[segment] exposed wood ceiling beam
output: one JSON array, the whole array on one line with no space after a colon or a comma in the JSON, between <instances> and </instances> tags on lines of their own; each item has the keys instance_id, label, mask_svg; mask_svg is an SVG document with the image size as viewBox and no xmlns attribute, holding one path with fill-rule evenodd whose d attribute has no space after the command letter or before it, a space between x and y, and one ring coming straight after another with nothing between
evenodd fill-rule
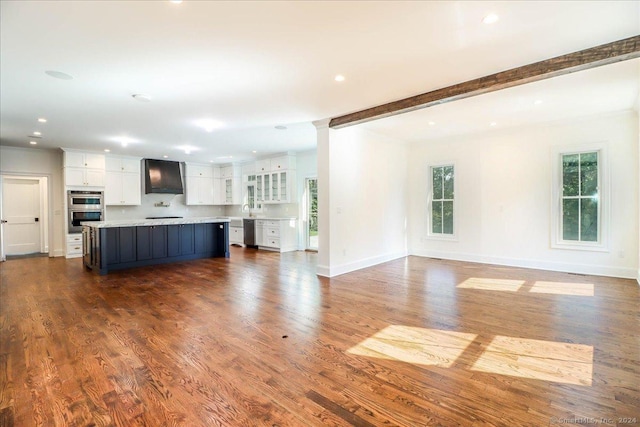
<instances>
[{"instance_id":1,"label":"exposed wood ceiling beam","mask_svg":"<svg viewBox=\"0 0 640 427\"><path fill-rule=\"evenodd\" d=\"M629 38L609 43L519 67L453 85L421 94L330 119L329 127L336 129L432 106L541 80L640 57L640 36L634 36Z\"/></svg>"}]
</instances>

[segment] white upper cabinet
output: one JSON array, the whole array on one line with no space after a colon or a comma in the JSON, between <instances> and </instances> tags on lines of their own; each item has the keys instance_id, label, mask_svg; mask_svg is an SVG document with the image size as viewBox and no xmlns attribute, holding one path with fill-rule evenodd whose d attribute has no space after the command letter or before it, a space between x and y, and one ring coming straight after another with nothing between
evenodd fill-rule
<instances>
[{"instance_id":1,"label":"white upper cabinet","mask_svg":"<svg viewBox=\"0 0 640 427\"><path fill-rule=\"evenodd\" d=\"M242 167L231 165L220 168L221 173L221 177L219 181L221 187L220 192L222 199L222 204L229 205L237 205L242 204Z\"/></svg>"},{"instance_id":2,"label":"white upper cabinet","mask_svg":"<svg viewBox=\"0 0 640 427\"><path fill-rule=\"evenodd\" d=\"M295 156L285 155L286 156L281 156L270 159L270 170L274 172L285 170L294 169L296 168Z\"/></svg>"},{"instance_id":3,"label":"white upper cabinet","mask_svg":"<svg viewBox=\"0 0 640 427\"><path fill-rule=\"evenodd\" d=\"M110 155L105 158L106 170L108 172L124 172L135 173L140 174L141 168L141 158L137 157L117 156Z\"/></svg>"},{"instance_id":4,"label":"white upper cabinet","mask_svg":"<svg viewBox=\"0 0 640 427\"><path fill-rule=\"evenodd\" d=\"M261 174L266 173L271 171L271 159L262 159L256 161L256 165L255 170L256 174Z\"/></svg>"},{"instance_id":5,"label":"white upper cabinet","mask_svg":"<svg viewBox=\"0 0 640 427\"><path fill-rule=\"evenodd\" d=\"M64 151L64 167L72 167L83 168L98 169L105 170L105 156L101 154L83 152L71 151Z\"/></svg>"},{"instance_id":6,"label":"white upper cabinet","mask_svg":"<svg viewBox=\"0 0 640 427\"><path fill-rule=\"evenodd\" d=\"M100 154L76 151L69 151L65 150L63 158L65 185L78 187L82 186L99 187L104 187L105 183L105 156Z\"/></svg>"},{"instance_id":7,"label":"white upper cabinet","mask_svg":"<svg viewBox=\"0 0 640 427\"><path fill-rule=\"evenodd\" d=\"M219 197L215 197L216 191L220 194L219 186L214 184L217 178L214 179L214 167L210 165L206 165L187 163L185 165L186 184L185 199L187 205L211 205L218 204Z\"/></svg>"},{"instance_id":8,"label":"white upper cabinet","mask_svg":"<svg viewBox=\"0 0 640 427\"><path fill-rule=\"evenodd\" d=\"M185 166L186 169L185 174L188 177L193 177L214 178L214 167L210 165L195 164L191 163L186 163Z\"/></svg>"},{"instance_id":9,"label":"white upper cabinet","mask_svg":"<svg viewBox=\"0 0 640 427\"><path fill-rule=\"evenodd\" d=\"M105 202L106 205L140 205L142 188L141 181L141 159L137 157L113 156L106 156Z\"/></svg>"}]
</instances>

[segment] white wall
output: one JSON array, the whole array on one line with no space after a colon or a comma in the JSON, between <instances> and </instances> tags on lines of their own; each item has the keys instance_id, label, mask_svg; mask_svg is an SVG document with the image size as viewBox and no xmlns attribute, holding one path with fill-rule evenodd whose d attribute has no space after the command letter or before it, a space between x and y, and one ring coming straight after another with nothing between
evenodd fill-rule
<instances>
[{"instance_id":1,"label":"white wall","mask_svg":"<svg viewBox=\"0 0 640 427\"><path fill-rule=\"evenodd\" d=\"M64 256L64 222L66 218L64 211L64 194L62 170L62 152L58 150L48 150L33 148L24 148L0 146L0 175L48 176L49 200L49 210L48 215L51 220L49 236L49 252L51 256Z\"/></svg>"},{"instance_id":2,"label":"white wall","mask_svg":"<svg viewBox=\"0 0 640 427\"><path fill-rule=\"evenodd\" d=\"M639 231L638 194L638 117L630 111L614 115L586 118L576 121L514 129L415 144L410 148L410 207L409 247L412 254L434 257L623 277L636 277L638 269L638 239ZM577 251L551 248L551 224L552 152L554 148L586 143L603 143L607 145L610 166L611 200L610 243L608 252ZM452 161L456 163L457 241L432 240L427 237L427 199L428 165Z\"/></svg>"},{"instance_id":3,"label":"white wall","mask_svg":"<svg viewBox=\"0 0 640 427\"><path fill-rule=\"evenodd\" d=\"M372 133L356 126L338 130L319 129L318 154L319 226L320 240L318 274L333 276L407 255L406 235L407 207L407 145L402 141ZM324 228L329 227L329 239Z\"/></svg>"}]
</instances>

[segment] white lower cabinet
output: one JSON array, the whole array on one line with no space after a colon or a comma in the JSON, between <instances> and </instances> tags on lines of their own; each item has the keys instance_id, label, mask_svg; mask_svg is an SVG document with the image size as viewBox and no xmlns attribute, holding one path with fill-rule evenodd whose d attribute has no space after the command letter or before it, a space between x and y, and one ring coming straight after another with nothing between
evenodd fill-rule
<instances>
[{"instance_id":1,"label":"white lower cabinet","mask_svg":"<svg viewBox=\"0 0 640 427\"><path fill-rule=\"evenodd\" d=\"M78 234L67 234L66 251L66 258L74 258L83 256L82 247L82 234L78 233Z\"/></svg>"},{"instance_id":2,"label":"white lower cabinet","mask_svg":"<svg viewBox=\"0 0 640 427\"><path fill-rule=\"evenodd\" d=\"M256 221L256 242L260 249L274 250L280 252L285 252L297 250L297 219L265 219Z\"/></svg>"},{"instance_id":3,"label":"white lower cabinet","mask_svg":"<svg viewBox=\"0 0 640 427\"><path fill-rule=\"evenodd\" d=\"M229 240L230 244L234 244L243 245L244 243L244 232L243 227L237 227L231 226L229 229Z\"/></svg>"}]
</instances>

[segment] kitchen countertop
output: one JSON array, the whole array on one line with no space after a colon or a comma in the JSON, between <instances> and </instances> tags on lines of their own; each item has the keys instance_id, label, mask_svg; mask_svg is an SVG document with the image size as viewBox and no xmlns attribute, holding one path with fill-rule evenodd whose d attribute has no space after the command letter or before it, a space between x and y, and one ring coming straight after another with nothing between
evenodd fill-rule
<instances>
[{"instance_id":1,"label":"kitchen countertop","mask_svg":"<svg viewBox=\"0 0 640 427\"><path fill-rule=\"evenodd\" d=\"M192 217L188 218L178 218L156 219L134 219L92 222L81 222L81 224L91 227L98 228L129 227L132 226L145 226L168 225L190 224L207 223L227 223L230 221L229 217Z\"/></svg>"}]
</instances>

